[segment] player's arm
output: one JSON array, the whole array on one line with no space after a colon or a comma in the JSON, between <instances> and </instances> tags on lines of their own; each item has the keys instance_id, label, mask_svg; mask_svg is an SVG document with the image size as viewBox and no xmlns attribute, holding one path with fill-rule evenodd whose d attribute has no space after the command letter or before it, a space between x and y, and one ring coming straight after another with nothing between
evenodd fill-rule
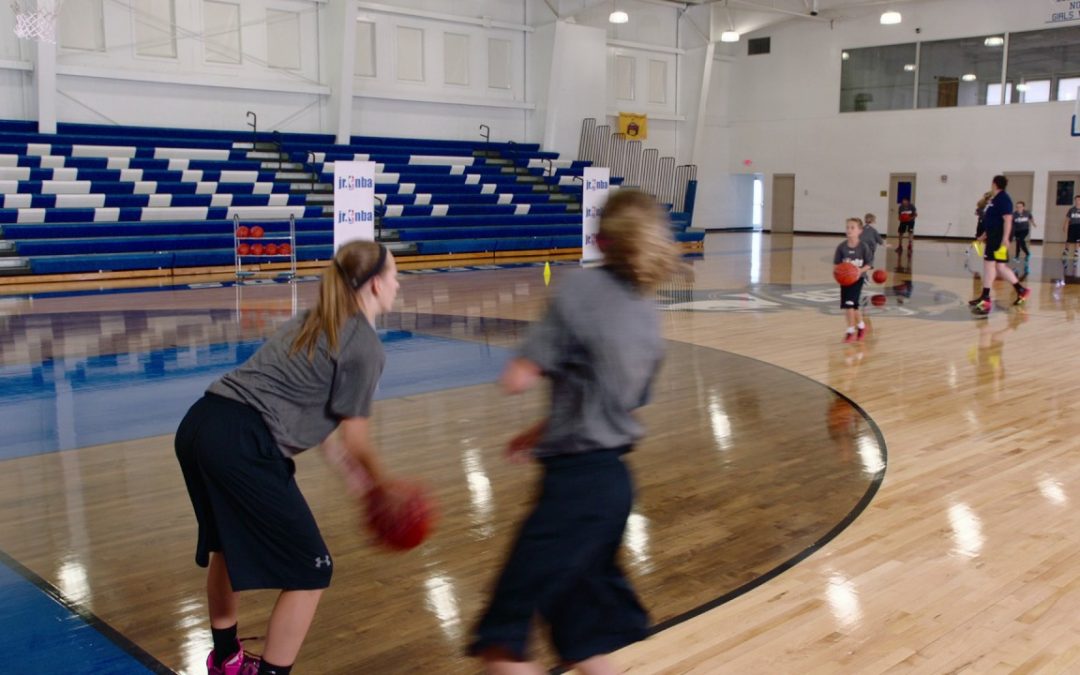
<instances>
[{"instance_id":1,"label":"player's arm","mask_svg":"<svg viewBox=\"0 0 1080 675\"><path fill-rule=\"evenodd\" d=\"M381 459L378 454L371 436L370 421L368 417L352 417L342 419L337 428L324 443L324 445L342 444L347 459L364 468L372 484L376 486L381 485L387 482L387 477Z\"/></svg>"},{"instance_id":2,"label":"player's arm","mask_svg":"<svg viewBox=\"0 0 1080 675\"><path fill-rule=\"evenodd\" d=\"M1009 241L1012 232L1013 218L1012 214L1007 214L1003 216L1003 245Z\"/></svg>"},{"instance_id":3,"label":"player's arm","mask_svg":"<svg viewBox=\"0 0 1080 675\"><path fill-rule=\"evenodd\" d=\"M508 394L517 394L525 392L537 384L542 377L542 369L539 365L524 357L517 357L510 361L505 368L500 379L500 384L504 392Z\"/></svg>"}]
</instances>

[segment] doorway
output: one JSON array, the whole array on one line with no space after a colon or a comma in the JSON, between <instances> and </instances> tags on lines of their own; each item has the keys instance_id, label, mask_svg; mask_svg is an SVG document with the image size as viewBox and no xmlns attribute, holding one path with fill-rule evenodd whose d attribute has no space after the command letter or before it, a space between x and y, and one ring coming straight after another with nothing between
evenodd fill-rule
<instances>
[{"instance_id":1,"label":"doorway","mask_svg":"<svg viewBox=\"0 0 1080 675\"><path fill-rule=\"evenodd\" d=\"M1036 215L1036 222L1042 230L1044 242L1063 243L1066 237L1066 233L1064 225L1066 216L1075 196L1080 193L1080 171L1075 172L1049 172L1046 206L1046 210L1041 221Z\"/></svg>"},{"instance_id":2,"label":"doorway","mask_svg":"<svg viewBox=\"0 0 1080 675\"><path fill-rule=\"evenodd\" d=\"M734 227L738 229L750 229L760 231L763 225L764 199L764 174L737 174L732 176L734 191Z\"/></svg>"},{"instance_id":3,"label":"doorway","mask_svg":"<svg viewBox=\"0 0 1080 675\"><path fill-rule=\"evenodd\" d=\"M774 233L792 233L794 229L795 174L774 174L773 179L772 214L770 231Z\"/></svg>"},{"instance_id":4,"label":"doorway","mask_svg":"<svg viewBox=\"0 0 1080 675\"><path fill-rule=\"evenodd\" d=\"M898 212L898 206L901 200L905 198L909 199L912 204L916 204L916 175L912 173L897 174L890 174L887 236L895 238L898 234L899 217Z\"/></svg>"}]
</instances>

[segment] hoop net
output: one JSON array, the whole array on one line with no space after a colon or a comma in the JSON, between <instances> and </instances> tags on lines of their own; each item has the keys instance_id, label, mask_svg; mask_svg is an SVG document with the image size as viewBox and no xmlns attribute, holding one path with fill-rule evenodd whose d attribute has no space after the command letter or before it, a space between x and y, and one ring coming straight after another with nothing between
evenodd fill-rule
<instances>
[{"instance_id":1,"label":"hoop net","mask_svg":"<svg viewBox=\"0 0 1080 675\"><path fill-rule=\"evenodd\" d=\"M50 43L56 43L56 18L59 12L59 1L54 6L42 8L13 2L12 7L15 18L15 22L13 31L18 38L39 41Z\"/></svg>"}]
</instances>

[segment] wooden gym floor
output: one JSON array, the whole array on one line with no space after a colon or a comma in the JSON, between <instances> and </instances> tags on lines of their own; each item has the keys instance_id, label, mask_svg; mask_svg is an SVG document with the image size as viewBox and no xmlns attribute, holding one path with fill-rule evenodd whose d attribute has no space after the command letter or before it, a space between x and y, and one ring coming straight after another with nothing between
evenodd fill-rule
<instances>
[{"instance_id":1,"label":"wooden gym floor","mask_svg":"<svg viewBox=\"0 0 1080 675\"><path fill-rule=\"evenodd\" d=\"M1074 355L1080 287L1055 248L1037 249L1030 279L1036 293L1026 308L1011 309L1012 289L995 288L998 305L988 319L973 319L965 304L978 283L966 268L965 243L918 241L913 253L877 252L891 279L865 292L872 329L865 343L845 345L830 261L837 238L714 233L686 276L657 292L670 352L652 403L643 413L650 435L631 456L640 495L628 528L625 562L659 629L651 639L616 655L631 673L1080 672L1080 523L1071 500L1080 497L1080 365ZM171 430L200 387L315 296L316 283L233 286L226 284L105 294L44 294L0 298L1 419L11 432L0 454L0 547L4 564L60 598L77 614L71 625L97 627L126 649L138 669L200 673L209 645L202 572L193 565L194 521L173 455ZM536 469L505 464L500 450L512 433L542 413L542 393L515 400L501 396L489 379L545 303L546 291L538 266L404 275L398 311L384 322L394 337L375 424L378 442L392 469L427 480L441 501L442 519L432 541L411 554L390 554L370 546L337 479L315 453L300 457L298 477L335 555L335 574L297 666L299 673L471 673L478 666L459 655L513 530L527 508ZM241 635L258 637L274 594L253 592L242 602ZM0 626L18 636L18 621L3 611ZM573 266L555 265L554 283Z\"/></svg>"}]
</instances>

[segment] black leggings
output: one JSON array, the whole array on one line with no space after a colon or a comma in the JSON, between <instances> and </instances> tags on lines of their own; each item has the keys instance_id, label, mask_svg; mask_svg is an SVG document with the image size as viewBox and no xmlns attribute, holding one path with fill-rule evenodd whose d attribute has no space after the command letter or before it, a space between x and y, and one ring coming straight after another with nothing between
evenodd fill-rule
<instances>
[{"instance_id":1,"label":"black leggings","mask_svg":"<svg viewBox=\"0 0 1080 675\"><path fill-rule=\"evenodd\" d=\"M1016 243L1016 254L1018 258L1020 253L1022 250L1029 259L1031 256L1027 241L1029 234L1029 230L1020 230L1013 233L1013 237Z\"/></svg>"}]
</instances>

